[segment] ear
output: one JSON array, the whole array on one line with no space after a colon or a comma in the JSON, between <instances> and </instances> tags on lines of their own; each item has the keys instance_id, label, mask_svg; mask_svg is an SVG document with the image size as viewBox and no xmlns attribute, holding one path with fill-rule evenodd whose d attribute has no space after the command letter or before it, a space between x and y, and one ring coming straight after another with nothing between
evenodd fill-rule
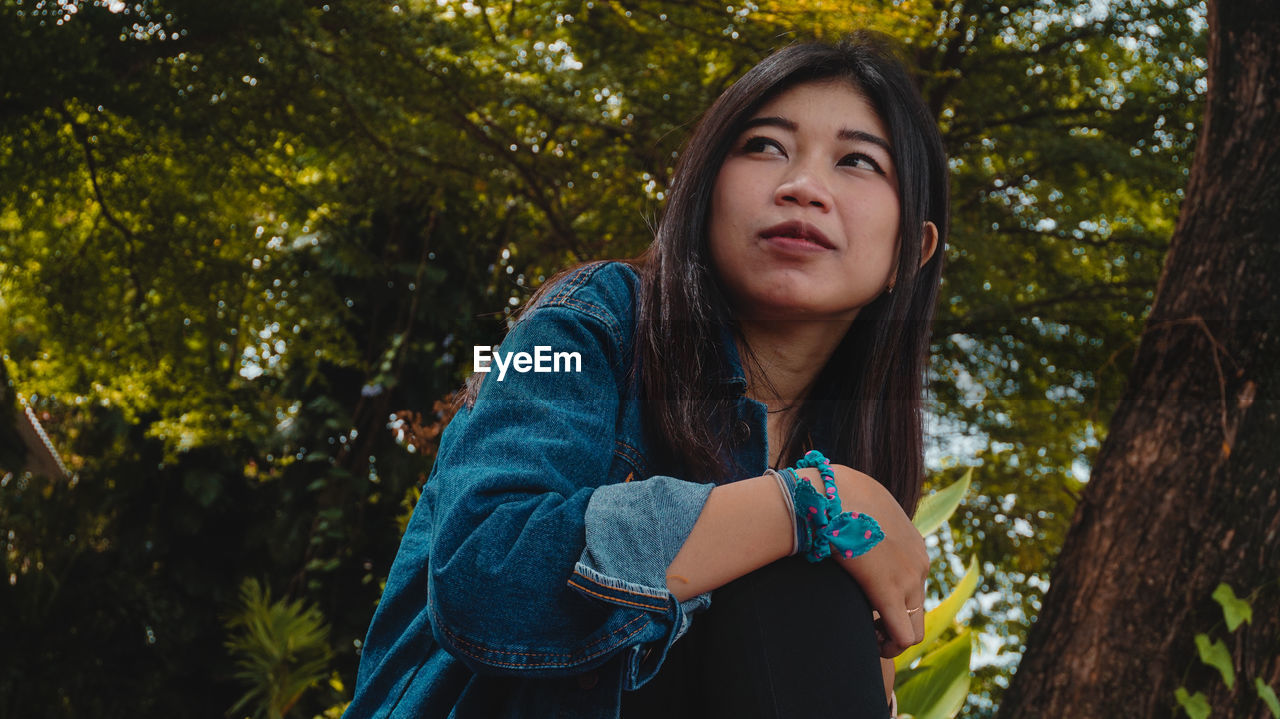
<instances>
[{"instance_id":1,"label":"ear","mask_svg":"<svg viewBox=\"0 0 1280 719\"><path fill-rule=\"evenodd\" d=\"M926 221L923 226L921 246L921 252L920 267L922 267L931 259L937 248L939 235L937 227L931 221Z\"/></svg>"}]
</instances>

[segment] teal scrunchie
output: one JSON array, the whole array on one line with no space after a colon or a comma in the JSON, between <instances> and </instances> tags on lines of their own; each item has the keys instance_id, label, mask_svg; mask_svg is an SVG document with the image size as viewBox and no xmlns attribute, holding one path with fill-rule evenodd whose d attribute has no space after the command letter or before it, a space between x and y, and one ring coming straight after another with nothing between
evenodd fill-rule
<instances>
[{"instance_id":1,"label":"teal scrunchie","mask_svg":"<svg viewBox=\"0 0 1280 719\"><path fill-rule=\"evenodd\" d=\"M794 467L783 470L785 476L794 482L792 492L799 542L799 552L804 553L810 562L818 562L830 555L833 546L840 557L850 559L866 553L884 539L884 532L874 518L866 514L842 510L829 460L818 451L810 450ZM800 477L796 469L816 467L823 479L825 494L820 493L806 478Z\"/></svg>"}]
</instances>

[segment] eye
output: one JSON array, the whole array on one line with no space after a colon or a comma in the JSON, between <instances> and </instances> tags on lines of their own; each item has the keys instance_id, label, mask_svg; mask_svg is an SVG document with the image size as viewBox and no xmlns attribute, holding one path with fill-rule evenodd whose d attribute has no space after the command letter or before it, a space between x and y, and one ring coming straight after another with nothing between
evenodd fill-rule
<instances>
[{"instance_id":1,"label":"eye","mask_svg":"<svg viewBox=\"0 0 1280 719\"><path fill-rule=\"evenodd\" d=\"M870 170L882 175L886 174L880 164L874 159L868 155L861 153L850 153L841 159L837 164L840 166L855 167L854 168Z\"/></svg>"},{"instance_id":2,"label":"eye","mask_svg":"<svg viewBox=\"0 0 1280 719\"><path fill-rule=\"evenodd\" d=\"M753 136L743 142L741 150L744 154L750 154L757 153L775 155L786 155L780 142L766 136Z\"/></svg>"}]
</instances>

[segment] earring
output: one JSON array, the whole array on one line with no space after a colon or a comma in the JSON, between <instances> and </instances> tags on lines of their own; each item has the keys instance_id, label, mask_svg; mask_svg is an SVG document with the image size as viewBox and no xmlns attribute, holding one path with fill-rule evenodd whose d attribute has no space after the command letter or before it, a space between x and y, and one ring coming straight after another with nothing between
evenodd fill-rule
<instances>
[{"instance_id":1,"label":"earring","mask_svg":"<svg viewBox=\"0 0 1280 719\"><path fill-rule=\"evenodd\" d=\"M892 295L895 286L894 283L890 283L887 287L886 290L886 294Z\"/></svg>"}]
</instances>

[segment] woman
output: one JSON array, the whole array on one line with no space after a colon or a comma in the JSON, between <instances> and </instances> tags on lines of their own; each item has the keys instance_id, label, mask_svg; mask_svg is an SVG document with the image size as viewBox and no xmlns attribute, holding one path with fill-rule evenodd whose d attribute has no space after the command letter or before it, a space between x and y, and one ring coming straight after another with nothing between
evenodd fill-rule
<instances>
[{"instance_id":1,"label":"woman","mask_svg":"<svg viewBox=\"0 0 1280 719\"><path fill-rule=\"evenodd\" d=\"M920 408L923 372L947 226L947 165L936 128L903 69L873 38L862 36L836 46L809 44L784 48L754 67L714 103L682 152L655 243L637 262L589 264L547 283L511 331L494 360L516 371L477 373L445 435L369 631L349 716L582 717L648 716L652 713L749 716L888 715L878 660L921 640L927 554L908 517L918 499L923 471ZM834 465L800 459L812 448L826 453ZM836 490L848 513L818 497ZM831 530L857 524L840 540Z\"/></svg>"}]
</instances>

